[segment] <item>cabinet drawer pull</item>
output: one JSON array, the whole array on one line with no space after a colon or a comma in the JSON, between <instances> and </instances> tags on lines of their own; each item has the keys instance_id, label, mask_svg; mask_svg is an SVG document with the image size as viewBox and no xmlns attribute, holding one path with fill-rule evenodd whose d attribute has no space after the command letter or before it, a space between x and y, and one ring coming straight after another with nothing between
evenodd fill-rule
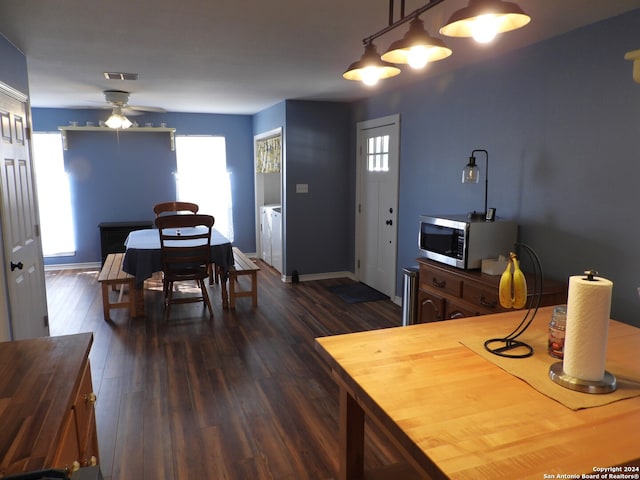
<instances>
[{"instance_id":1,"label":"cabinet drawer pull","mask_svg":"<svg viewBox=\"0 0 640 480\"><path fill-rule=\"evenodd\" d=\"M490 308L496 308L497 306L497 300L494 300L490 302L486 301L485 297L483 296L481 296L480 300L480 304L483 306Z\"/></svg>"},{"instance_id":2,"label":"cabinet drawer pull","mask_svg":"<svg viewBox=\"0 0 640 480\"><path fill-rule=\"evenodd\" d=\"M446 286L446 280L438 281L436 277L433 277L432 282L433 286L437 287L438 288L445 288Z\"/></svg>"}]
</instances>

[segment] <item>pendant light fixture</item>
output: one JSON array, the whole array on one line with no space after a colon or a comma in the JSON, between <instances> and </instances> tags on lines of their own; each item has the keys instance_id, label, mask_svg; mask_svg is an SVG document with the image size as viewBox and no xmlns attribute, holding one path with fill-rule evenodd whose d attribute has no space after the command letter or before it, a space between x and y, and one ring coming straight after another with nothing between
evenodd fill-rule
<instances>
[{"instance_id":1,"label":"pendant light fixture","mask_svg":"<svg viewBox=\"0 0 640 480\"><path fill-rule=\"evenodd\" d=\"M388 50L381 57L383 61L399 64L407 64L416 70L424 67L429 62L440 60L449 56L453 53L440 39L433 37L425 30L423 21L417 16L411 22L408 31L402 39L392 43Z\"/></svg>"},{"instance_id":2,"label":"pendant light fixture","mask_svg":"<svg viewBox=\"0 0 640 480\"><path fill-rule=\"evenodd\" d=\"M365 43L365 50L361 58L357 61L351 64L347 70L343 73L343 77L348 80L359 80L369 86L375 85L379 79L383 79L392 77L397 75L402 71L395 65L381 60L380 55L372 42Z\"/></svg>"},{"instance_id":3,"label":"pendant light fixture","mask_svg":"<svg viewBox=\"0 0 640 480\"><path fill-rule=\"evenodd\" d=\"M453 13L446 25L439 30L440 34L452 37L473 37L478 43L487 43L493 40L497 34L521 28L528 24L531 19L517 4L498 0L470 0L468 6Z\"/></svg>"},{"instance_id":4,"label":"pendant light fixture","mask_svg":"<svg viewBox=\"0 0 640 480\"><path fill-rule=\"evenodd\" d=\"M375 85L379 79L389 78L398 75L401 71L397 64L408 64L413 68L422 68L428 63L446 58L453 53L440 39L433 37L425 30L423 21L418 18L421 14L445 1L446 0L432 0L407 15L404 14L405 0L401 0L400 18L394 22L394 0L389 0L389 25L363 40L365 51L360 59L350 65L343 75L346 80L359 80L368 85ZM490 42L497 33L505 32L523 27L530 22L530 18L517 4L500 0L469 0L468 6L455 12L446 24L439 30L440 34L455 37L473 37L479 42ZM410 28L403 38L391 44L388 50L380 57L372 41L410 21Z\"/></svg>"}]
</instances>

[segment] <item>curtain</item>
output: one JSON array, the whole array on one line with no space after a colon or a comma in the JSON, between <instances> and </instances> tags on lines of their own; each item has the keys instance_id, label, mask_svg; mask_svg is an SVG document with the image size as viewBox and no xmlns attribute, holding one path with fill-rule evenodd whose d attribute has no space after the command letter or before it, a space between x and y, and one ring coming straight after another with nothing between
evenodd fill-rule
<instances>
[{"instance_id":1,"label":"curtain","mask_svg":"<svg viewBox=\"0 0 640 480\"><path fill-rule=\"evenodd\" d=\"M273 137L257 140L256 145L256 173L275 173L280 172L281 164L281 134Z\"/></svg>"}]
</instances>

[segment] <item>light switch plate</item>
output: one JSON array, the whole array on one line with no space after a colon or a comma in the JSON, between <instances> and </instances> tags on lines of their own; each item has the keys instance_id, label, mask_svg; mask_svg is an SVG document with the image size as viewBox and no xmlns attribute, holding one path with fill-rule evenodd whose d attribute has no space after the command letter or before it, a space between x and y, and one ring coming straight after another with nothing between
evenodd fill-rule
<instances>
[{"instance_id":1,"label":"light switch plate","mask_svg":"<svg viewBox=\"0 0 640 480\"><path fill-rule=\"evenodd\" d=\"M296 184L296 193L308 193L308 184Z\"/></svg>"}]
</instances>

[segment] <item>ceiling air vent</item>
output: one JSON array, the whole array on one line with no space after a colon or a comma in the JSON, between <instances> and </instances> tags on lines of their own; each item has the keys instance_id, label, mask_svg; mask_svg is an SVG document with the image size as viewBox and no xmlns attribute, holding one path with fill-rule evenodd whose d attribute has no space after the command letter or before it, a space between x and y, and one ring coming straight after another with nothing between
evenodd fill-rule
<instances>
[{"instance_id":1,"label":"ceiling air vent","mask_svg":"<svg viewBox=\"0 0 640 480\"><path fill-rule=\"evenodd\" d=\"M104 72L104 75L105 79L112 80L138 80L139 74L135 73L115 72Z\"/></svg>"}]
</instances>

